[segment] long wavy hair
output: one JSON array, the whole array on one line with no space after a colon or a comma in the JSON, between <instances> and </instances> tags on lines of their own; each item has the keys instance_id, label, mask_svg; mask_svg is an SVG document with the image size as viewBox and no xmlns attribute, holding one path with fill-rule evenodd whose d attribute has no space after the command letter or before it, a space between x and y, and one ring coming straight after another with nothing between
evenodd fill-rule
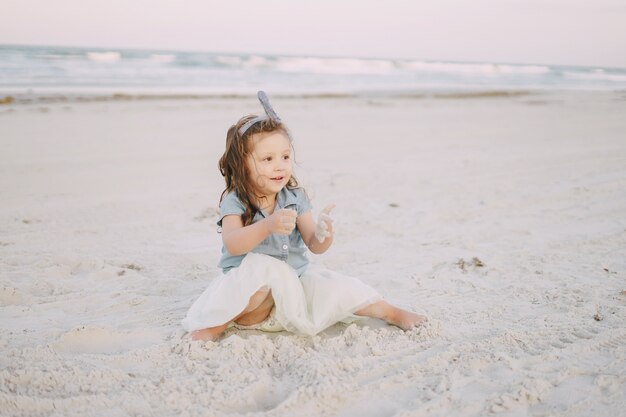
<instances>
[{"instance_id":1,"label":"long wavy hair","mask_svg":"<svg viewBox=\"0 0 626 417\"><path fill-rule=\"evenodd\" d=\"M225 195L230 192L234 192L243 204L245 211L242 216L244 226L251 224L255 214L261 210L255 203L262 198L256 192L252 175L248 168L246 161L252 151L252 137L256 134L262 133L281 132L290 137L284 124L271 119L257 122L241 135L239 131L240 127L256 116L249 115L242 118L228 129L226 140L225 152L220 159L218 165L220 172L225 179L226 187L220 198L220 203ZM298 182L293 174L286 185L290 188L298 188Z\"/></svg>"}]
</instances>

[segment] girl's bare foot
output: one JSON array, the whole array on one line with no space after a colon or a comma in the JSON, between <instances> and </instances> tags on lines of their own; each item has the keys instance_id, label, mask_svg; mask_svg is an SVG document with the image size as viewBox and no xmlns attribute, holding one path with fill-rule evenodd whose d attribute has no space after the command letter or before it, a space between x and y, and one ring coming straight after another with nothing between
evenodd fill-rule
<instances>
[{"instance_id":1,"label":"girl's bare foot","mask_svg":"<svg viewBox=\"0 0 626 417\"><path fill-rule=\"evenodd\" d=\"M423 324L428 320L426 316L420 315L409 311L403 310L390 304L385 301L380 301L369 305L355 312L356 315L366 316L381 319L406 331Z\"/></svg>"},{"instance_id":2,"label":"girl's bare foot","mask_svg":"<svg viewBox=\"0 0 626 417\"><path fill-rule=\"evenodd\" d=\"M218 340L223 333L227 327L227 324L220 326L198 330L191 332L191 339L195 341L199 340L208 341L214 341Z\"/></svg>"},{"instance_id":3,"label":"girl's bare foot","mask_svg":"<svg viewBox=\"0 0 626 417\"><path fill-rule=\"evenodd\" d=\"M355 315L371 317L384 320L388 323L397 326L403 330L409 330L415 327L420 326L428 321L427 317L393 306L385 301L379 301L369 305L355 312Z\"/></svg>"},{"instance_id":4,"label":"girl's bare foot","mask_svg":"<svg viewBox=\"0 0 626 417\"><path fill-rule=\"evenodd\" d=\"M388 317L386 321L391 324L396 326L406 331L424 324L428 321L427 317L425 316L397 308L395 308L395 311Z\"/></svg>"}]
</instances>

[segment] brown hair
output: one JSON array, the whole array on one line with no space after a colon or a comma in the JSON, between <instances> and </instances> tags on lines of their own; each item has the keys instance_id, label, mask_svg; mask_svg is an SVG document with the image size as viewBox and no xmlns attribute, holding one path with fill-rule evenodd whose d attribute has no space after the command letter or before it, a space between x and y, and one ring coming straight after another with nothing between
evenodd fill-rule
<instances>
[{"instance_id":1,"label":"brown hair","mask_svg":"<svg viewBox=\"0 0 626 417\"><path fill-rule=\"evenodd\" d=\"M283 123L269 118L255 123L241 135L239 131L244 124L256 116L250 115L242 118L234 125L229 128L227 133L225 151L218 164L220 172L225 179L226 187L220 198L220 203L225 195L229 192L234 192L243 204L245 211L242 216L244 226L251 224L254 215L260 211L255 202L251 197L256 195L255 188L246 161L252 150L251 141L253 135L261 133L282 132L289 138L288 130ZM298 187L298 180L292 175L286 187L293 188Z\"/></svg>"}]
</instances>

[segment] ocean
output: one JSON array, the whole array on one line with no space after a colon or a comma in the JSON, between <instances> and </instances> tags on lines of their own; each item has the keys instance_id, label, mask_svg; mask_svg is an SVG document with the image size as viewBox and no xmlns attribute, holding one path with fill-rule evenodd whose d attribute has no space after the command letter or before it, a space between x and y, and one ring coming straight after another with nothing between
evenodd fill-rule
<instances>
[{"instance_id":1,"label":"ocean","mask_svg":"<svg viewBox=\"0 0 626 417\"><path fill-rule=\"evenodd\" d=\"M180 51L82 48L72 47L0 45L0 95L93 94L109 95L124 94L169 95L250 95L262 88L275 95L407 95L435 91L474 92L538 90L626 90L626 69L612 68L481 62L450 62L413 59L342 58L336 57L240 54Z\"/></svg>"}]
</instances>

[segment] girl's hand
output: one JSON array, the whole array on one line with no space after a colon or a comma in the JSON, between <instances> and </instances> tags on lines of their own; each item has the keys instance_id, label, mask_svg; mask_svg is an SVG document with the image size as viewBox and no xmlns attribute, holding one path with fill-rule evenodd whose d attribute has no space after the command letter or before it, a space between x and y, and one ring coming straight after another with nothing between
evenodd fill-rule
<instances>
[{"instance_id":1,"label":"girl's hand","mask_svg":"<svg viewBox=\"0 0 626 417\"><path fill-rule=\"evenodd\" d=\"M330 213L335 206L336 205L332 204L325 207L319 214L316 228L315 233L315 237L320 243L324 242L326 238L332 236L332 226L333 220L330 215Z\"/></svg>"},{"instance_id":2,"label":"girl's hand","mask_svg":"<svg viewBox=\"0 0 626 417\"><path fill-rule=\"evenodd\" d=\"M296 225L297 213L295 210L289 209L282 209L278 210L275 210L273 214L269 216L266 220L267 220L269 229L272 234L288 235L292 232Z\"/></svg>"}]
</instances>

